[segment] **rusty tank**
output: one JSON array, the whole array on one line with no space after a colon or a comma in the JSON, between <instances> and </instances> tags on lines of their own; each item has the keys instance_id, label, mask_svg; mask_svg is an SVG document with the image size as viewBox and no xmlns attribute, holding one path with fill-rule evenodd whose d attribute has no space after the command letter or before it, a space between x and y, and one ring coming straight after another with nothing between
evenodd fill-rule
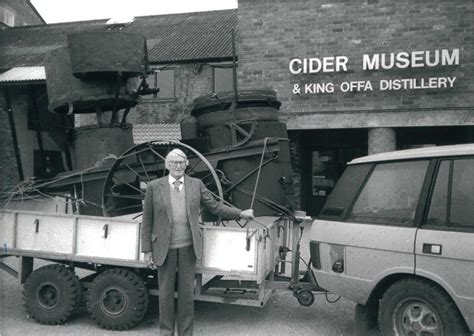
<instances>
[{"instance_id":1,"label":"rusty tank","mask_svg":"<svg viewBox=\"0 0 474 336\"><path fill-rule=\"evenodd\" d=\"M253 208L257 216L274 215L282 214L279 206L292 209L289 200L294 192L291 174L291 167L289 143L285 124L279 121L278 116L280 104L277 98L276 92L271 90L244 90L237 93L227 92L199 97L194 100L191 113L196 119L198 137L205 137L209 153L228 151L240 151L256 145L260 147L260 153L252 155L244 155L228 160L220 160L216 168L224 173L224 196L239 208ZM267 149L270 140L278 142L278 151L270 154Z\"/></svg>"}]
</instances>

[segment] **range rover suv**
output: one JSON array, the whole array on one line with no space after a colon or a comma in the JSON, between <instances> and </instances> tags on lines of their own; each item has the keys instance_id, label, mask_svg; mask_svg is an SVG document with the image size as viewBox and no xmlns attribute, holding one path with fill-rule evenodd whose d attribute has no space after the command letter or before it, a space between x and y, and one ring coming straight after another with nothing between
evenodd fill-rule
<instances>
[{"instance_id":1,"label":"range rover suv","mask_svg":"<svg viewBox=\"0 0 474 336\"><path fill-rule=\"evenodd\" d=\"M383 335L453 335L474 333L474 144L412 149L376 154L351 161L328 198L319 217L312 223L310 247L312 267L319 286L329 291L356 302L356 319L358 314L364 317L367 325L378 326Z\"/></svg>"}]
</instances>

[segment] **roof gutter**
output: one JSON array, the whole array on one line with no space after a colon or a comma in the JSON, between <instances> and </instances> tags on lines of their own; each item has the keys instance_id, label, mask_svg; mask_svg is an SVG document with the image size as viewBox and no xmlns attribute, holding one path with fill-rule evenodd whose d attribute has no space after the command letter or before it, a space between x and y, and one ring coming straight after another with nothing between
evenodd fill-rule
<instances>
[{"instance_id":1,"label":"roof gutter","mask_svg":"<svg viewBox=\"0 0 474 336\"><path fill-rule=\"evenodd\" d=\"M41 84L46 84L46 81L44 80L26 80L24 81L12 81L0 82L0 87L9 87L17 85L22 85Z\"/></svg>"}]
</instances>

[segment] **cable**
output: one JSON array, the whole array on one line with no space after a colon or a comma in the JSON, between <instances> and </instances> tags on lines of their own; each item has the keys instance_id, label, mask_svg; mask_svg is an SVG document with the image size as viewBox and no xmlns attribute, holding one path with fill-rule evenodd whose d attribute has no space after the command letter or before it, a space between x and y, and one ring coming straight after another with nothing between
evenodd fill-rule
<instances>
[{"instance_id":1,"label":"cable","mask_svg":"<svg viewBox=\"0 0 474 336\"><path fill-rule=\"evenodd\" d=\"M326 292L325 295L326 301L330 303L334 303L338 302L341 298L341 296L339 296L334 300L333 301L329 300L328 295L328 294L332 294L334 293Z\"/></svg>"},{"instance_id":2,"label":"cable","mask_svg":"<svg viewBox=\"0 0 474 336\"><path fill-rule=\"evenodd\" d=\"M253 205L255 200L257 188L258 186L260 176L262 165L263 167L263 160L265 155L267 144L268 138L265 138L264 140L264 144L260 161L258 170L255 184L252 196L250 207L250 209L253 209Z\"/></svg>"}]
</instances>

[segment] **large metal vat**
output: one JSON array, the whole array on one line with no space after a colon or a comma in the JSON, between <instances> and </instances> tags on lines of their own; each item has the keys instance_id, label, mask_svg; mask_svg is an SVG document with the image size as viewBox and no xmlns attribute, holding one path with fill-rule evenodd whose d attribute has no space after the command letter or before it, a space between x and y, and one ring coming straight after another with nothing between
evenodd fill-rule
<instances>
[{"instance_id":1,"label":"large metal vat","mask_svg":"<svg viewBox=\"0 0 474 336\"><path fill-rule=\"evenodd\" d=\"M73 75L79 78L99 76L106 76L115 77L118 73L125 78L139 76L146 72L147 62L146 57L147 53L146 46L146 38L140 35L119 32L82 32L68 35L68 43L71 62L71 68Z\"/></svg>"},{"instance_id":2,"label":"large metal vat","mask_svg":"<svg viewBox=\"0 0 474 336\"><path fill-rule=\"evenodd\" d=\"M127 87L127 80L123 78L114 80L108 77L96 78L87 78L79 79L72 75L71 68L70 54L68 48L59 48L50 53L45 62L46 80L49 102L49 110L53 112L62 113L93 113L99 111L107 111L112 110L114 106L118 109L136 105L136 100L130 96L130 92Z\"/></svg>"},{"instance_id":3,"label":"large metal vat","mask_svg":"<svg viewBox=\"0 0 474 336\"><path fill-rule=\"evenodd\" d=\"M95 171L109 169L115 158L120 155L133 145L133 137L131 124L128 128L110 127L101 127L95 125L76 128L74 134L73 150L74 166L75 170L87 172L93 167ZM102 216L103 212L102 207L103 176L98 179L89 179L80 184L76 185L76 192L85 202L79 205L80 214Z\"/></svg>"},{"instance_id":4,"label":"large metal vat","mask_svg":"<svg viewBox=\"0 0 474 336\"><path fill-rule=\"evenodd\" d=\"M235 96L234 92L224 92L217 94L204 96L197 98L193 101L193 105L191 113L196 119L200 136L208 137L210 150L239 144L244 140L251 140L262 139L266 137L287 137L286 128L285 124L278 121L278 112L281 104L277 99L275 91L267 90L246 90L238 92L238 100L236 104L235 100ZM246 133L250 135L247 138Z\"/></svg>"},{"instance_id":5,"label":"large metal vat","mask_svg":"<svg viewBox=\"0 0 474 336\"><path fill-rule=\"evenodd\" d=\"M261 154L256 155L236 157L231 160L220 160L217 168L225 173L226 178L231 182L227 189L226 197L235 205L240 208L247 208L252 206L257 216L277 215L282 212L277 207L271 206L270 202L282 207L290 208L288 197L293 194L289 145L286 125L278 120L279 108L281 104L277 99L276 92L268 90L246 90L239 91L236 102L234 92L227 92L196 98L193 103L192 115L196 118L199 136L207 138L209 152L214 152L224 150L242 149L257 144L261 147ZM266 138L279 138L279 152L275 155L266 153ZM257 183L256 192L257 196L252 204L254 188Z\"/></svg>"}]
</instances>

